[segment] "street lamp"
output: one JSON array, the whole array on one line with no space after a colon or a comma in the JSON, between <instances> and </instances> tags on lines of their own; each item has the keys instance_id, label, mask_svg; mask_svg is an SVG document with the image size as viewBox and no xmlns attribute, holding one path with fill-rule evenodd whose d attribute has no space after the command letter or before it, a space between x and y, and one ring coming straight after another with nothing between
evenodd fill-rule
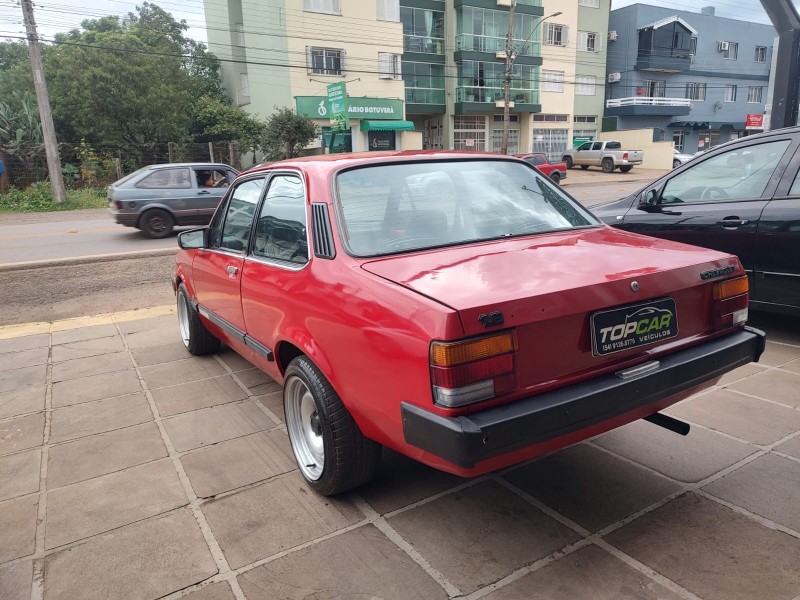
<instances>
[{"instance_id":1,"label":"street lamp","mask_svg":"<svg viewBox=\"0 0 800 600\"><path fill-rule=\"evenodd\" d=\"M513 65L517 55L513 47L513 22L516 0L512 0L509 12L509 25L506 43L506 48L504 86L504 108L503 131L501 149L502 154L508 154L508 142L510 115L510 95ZM547 19L561 15L562 11L557 11L540 19L522 44L522 47L524 47L542 23Z\"/></svg>"}]
</instances>

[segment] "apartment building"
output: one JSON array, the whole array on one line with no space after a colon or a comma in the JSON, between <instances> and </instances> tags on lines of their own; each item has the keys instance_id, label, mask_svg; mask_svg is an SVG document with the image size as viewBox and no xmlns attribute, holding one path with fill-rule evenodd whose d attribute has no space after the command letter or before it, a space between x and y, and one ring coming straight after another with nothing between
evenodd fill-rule
<instances>
[{"instance_id":1,"label":"apartment building","mask_svg":"<svg viewBox=\"0 0 800 600\"><path fill-rule=\"evenodd\" d=\"M655 141L673 140L677 149L688 154L740 137L746 133L747 114L764 114L773 44L776 32L773 26L717 17L713 7L702 8L700 13L636 4L610 12L605 121L607 130L653 128Z\"/></svg>"}]
</instances>

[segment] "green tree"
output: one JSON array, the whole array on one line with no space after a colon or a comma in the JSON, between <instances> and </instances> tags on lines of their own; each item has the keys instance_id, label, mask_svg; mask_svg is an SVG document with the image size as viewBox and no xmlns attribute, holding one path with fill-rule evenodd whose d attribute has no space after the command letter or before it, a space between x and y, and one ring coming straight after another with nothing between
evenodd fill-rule
<instances>
[{"instance_id":1,"label":"green tree","mask_svg":"<svg viewBox=\"0 0 800 600\"><path fill-rule=\"evenodd\" d=\"M308 145L319 133L317 125L310 119L296 114L292 109L275 107L276 111L267 119L265 134L261 145L268 159L275 160L297 157L302 149Z\"/></svg>"},{"instance_id":2,"label":"green tree","mask_svg":"<svg viewBox=\"0 0 800 600\"><path fill-rule=\"evenodd\" d=\"M0 101L0 158L9 156L18 159L25 170L26 179L34 180L37 160L44 152L43 138L41 124L35 97L31 93L14 91L9 100Z\"/></svg>"}]
</instances>

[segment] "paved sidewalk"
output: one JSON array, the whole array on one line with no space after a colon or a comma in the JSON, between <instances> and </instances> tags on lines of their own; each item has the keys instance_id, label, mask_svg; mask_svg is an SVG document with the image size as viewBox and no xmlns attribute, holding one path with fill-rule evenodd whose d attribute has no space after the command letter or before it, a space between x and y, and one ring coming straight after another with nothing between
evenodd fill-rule
<instances>
[{"instance_id":1,"label":"paved sidewalk","mask_svg":"<svg viewBox=\"0 0 800 600\"><path fill-rule=\"evenodd\" d=\"M529 599L674 598L788 600L800 597L800 325L791 319L758 317L753 321L769 330L768 350L759 365L748 365L725 377L720 386L679 404L668 412L694 424L686 439L641 421L525 465L472 480L456 479L386 451L378 479L356 492L331 500L310 493L295 468L284 429L280 387L231 351L204 358L191 358L182 346L171 307L82 319L0 328L0 596L3 600L148 598L229 599L369 598L426 600L450 598Z\"/></svg>"}]
</instances>

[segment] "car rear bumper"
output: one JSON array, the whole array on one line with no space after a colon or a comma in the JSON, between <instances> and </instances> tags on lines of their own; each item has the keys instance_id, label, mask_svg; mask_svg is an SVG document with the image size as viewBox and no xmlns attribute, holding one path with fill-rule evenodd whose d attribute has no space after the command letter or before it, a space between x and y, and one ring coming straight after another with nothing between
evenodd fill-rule
<instances>
[{"instance_id":1,"label":"car rear bumper","mask_svg":"<svg viewBox=\"0 0 800 600\"><path fill-rule=\"evenodd\" d=\"M134 227L136 226L137 220L139 215L136 213L131 214L123 213L111 208L108 209L110 214L118 224L121 224L125 226Z\"/></svg>"},{"instance_id":2,"label":"car rear bumper","mask_svg":"<svg viewBox=\"0 0 800 600\"><path fill-rule=\"evenodd\" d=\"M465 469L471 469L479 462L575 432L618 417L679 394L718 377L735 368L759 359L765 347L765 333L748 326L742 330L659 359L657 368L637 377L622 378L617 372L462 417L444 417L405 402L400 405L406 443Z\"/></svg>"}]
</instances>

